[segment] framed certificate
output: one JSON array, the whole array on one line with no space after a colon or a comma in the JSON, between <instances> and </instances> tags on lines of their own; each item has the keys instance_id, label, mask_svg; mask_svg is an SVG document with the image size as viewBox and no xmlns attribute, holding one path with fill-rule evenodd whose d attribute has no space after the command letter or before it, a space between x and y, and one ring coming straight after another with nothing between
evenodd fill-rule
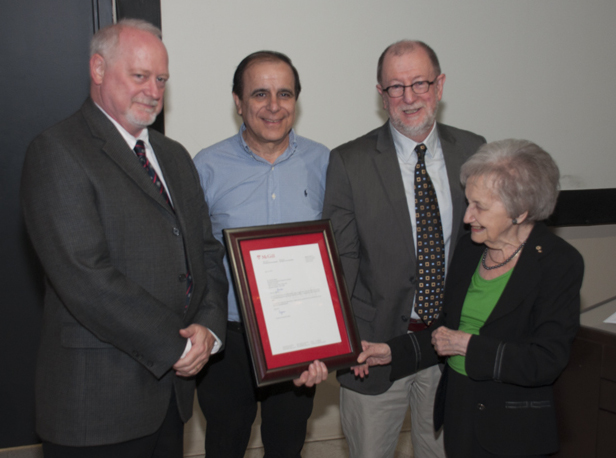
<instances>
[{"instance_id":1,"label":"framed certificate","mask_svg":"<svg viewBox=\"0 0 616 458\"><path fill-rule=\"evenodd\" d=\"M329 220L314 221L223 230L228 251L230 267L236 287L236 294L241 311L251 353L257 384L262 386L298 377L315 358L323 361L331 370L353 366L361 349L358 332L352 312L331 225Z\"/></svg>"}]
</instances>

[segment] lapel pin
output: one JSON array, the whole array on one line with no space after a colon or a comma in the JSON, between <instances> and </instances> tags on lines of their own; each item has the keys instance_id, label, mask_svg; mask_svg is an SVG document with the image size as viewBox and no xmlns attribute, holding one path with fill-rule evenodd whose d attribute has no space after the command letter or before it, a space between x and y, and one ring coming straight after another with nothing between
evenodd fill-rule
<instances>
[{"instance_id":1,"label":"lapel pin","mask_svg":"<svg viewBox=\"0 0 616 458\"><path fill-rule=\"evenodd\" d=\"M536 251L537 249L538 253L542 253L542 248L539 244L537 247L536 245Z\"/></svg>"}]
</instances>

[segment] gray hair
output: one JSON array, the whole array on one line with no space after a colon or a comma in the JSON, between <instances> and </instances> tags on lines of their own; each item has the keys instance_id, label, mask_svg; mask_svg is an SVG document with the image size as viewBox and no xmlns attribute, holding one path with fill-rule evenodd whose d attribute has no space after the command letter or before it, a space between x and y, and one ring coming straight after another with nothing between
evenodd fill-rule
<instances>
[{"instance_id":1,"label":"gray hair","mask_svg":"<svg viewBox=\"0 0 616 458\"><path fill-rule=\"evenodd\" d=\"M142 31L150 33L162 40L162 33L160 29L147 21L139 19L122 19L116 23L105 27L96 32L92 38L90 44L90 58L95 54L99 54L107 59L112 59L116 51L120 33L125 28L131 28L138 29Z\"/></svg>"},{"instance_id":2,"label":"gray hair","mask_svg":"<svg viewBox=\"0 0 616 458\"><path fill-rule=\"evenodd\" d=\"M415 51L417 48L422 49L427 53L437 77L441 72L441 67L437 56L433 49L424 42L415 40L401 40L388 46L379 57L377 68L377 82L382 85L382 76L384 59L389 52L395 56L400 56Z\"/></svg>"},{"instance_id":3,"label":"gray hair","mask_svg":"<svg viewBox=\"0 0 616 458\"><path fill-rule=\"evenodd\" d=\"M528 210L527 221L539 221L548 218L554 211L559 191L559 171L558 167L550 155L536 144L526 140L506 139L485 144L462 165L460 180L464 187L471 178L483 177L493 184L495 193L503 203L510 217L515 218Z\"/></svg>"}]
</instances>

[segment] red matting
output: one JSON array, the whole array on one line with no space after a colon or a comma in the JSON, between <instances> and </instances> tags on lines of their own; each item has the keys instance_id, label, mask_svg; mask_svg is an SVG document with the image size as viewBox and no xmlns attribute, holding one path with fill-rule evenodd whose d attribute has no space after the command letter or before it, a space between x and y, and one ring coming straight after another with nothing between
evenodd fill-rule
<instances>
[{"instance_id":1,"label":"red matting","mask_svg":"<svg viewBox=\"0 0 616 458\"><path fill-rule=\"evenodd\" d=\"M309 233L304 234L240 241L240 249L244 263L256 319L263 347L263 351L268 369L273 369L307 362L352 352L345 324L331 264L324 238L323 233ZM315 244L318 245L334 309L341 340L339 343L315 347L273 355L267 330L251 258L250 252L256 250Z\"/></svg>"}]
</instances>

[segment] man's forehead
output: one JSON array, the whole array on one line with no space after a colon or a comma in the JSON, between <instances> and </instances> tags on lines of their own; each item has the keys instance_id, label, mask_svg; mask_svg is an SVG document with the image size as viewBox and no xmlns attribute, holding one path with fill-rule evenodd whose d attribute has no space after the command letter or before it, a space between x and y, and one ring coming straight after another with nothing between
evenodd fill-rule
<instances>
[{"instance_id":1,"label":"man's forehead","mask_svg":"<svg viewBox=\"0 0 616 458\"><path fill-rule=\"evenodd\" d=\"M248 65L244 73L245 83L249 82L246 77L257 79L264 79L275 76L280 72L287 72L289 77L294 78L294 76L291 67L283 61L275 59L260 59L252 62Z\"/></svg>"},{"instance_id":2,"label":"man's forehead","mask_svg":"<svg viewBox=\"0 0 616 458\"><path fill-rule=\"evenodd\" d=\"M426 51L416 46L414 49L398 53L392 52L386 54L383 64L383 72L386 73L392 72L398 70L429 71L433 71L433 66Z\"/></svg>"},{"instance_id":3,"label":"man's forehead","mask_svg":"<svg viewBox=\"0 0 616 458\"><path fill-rule=\"evenodd\" d=\"M120 31L118 38L117 51L120 53L134 53L132 54L158 52L164 54L165 58L167 58L167 53L166 48L160 39L156 36L149 32L138 29L126 27Z\"/></svg>"},{"instance_id":4,"label":"man's forehead","mask_svg":"<svg viewBox=\"0 0 616 458\"><path fill-rule=\"evenodd\" d=\"M427 61L431 65L429 57L426 51L419 47L413 47L415 48L401 50L401 51L388 52L385 57L384 64L386 66L395 62L402 60L412 61L418 63L422 61Z\"/></svg>"}]
</instances>

